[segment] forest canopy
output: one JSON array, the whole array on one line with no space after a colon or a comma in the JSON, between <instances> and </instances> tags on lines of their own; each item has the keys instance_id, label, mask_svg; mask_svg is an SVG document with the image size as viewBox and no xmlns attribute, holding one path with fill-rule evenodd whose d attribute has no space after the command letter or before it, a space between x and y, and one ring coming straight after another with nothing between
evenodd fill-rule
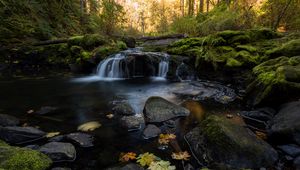
<instances>
[{"instance_id":1,"label":"forest canopy","mask_svg":"<svg viewBox=\"0 0 300 170\"><path fill-rule=\"evenodd\" d=\"M133 36L154 35L177 33L187 34L191 36L200 36L224 30L240 30L259 27L266 27L282 31L299 31L300 27L300 8L300 0L194 0L21 0L0 0L0 14L1 18L0 29L0 35L1 41L19 42L25 39L36 39L41 40L52 39L56 37L64 37L89 33L97 33L109 35L129 35Z\"/></svg>"}]
</instances>

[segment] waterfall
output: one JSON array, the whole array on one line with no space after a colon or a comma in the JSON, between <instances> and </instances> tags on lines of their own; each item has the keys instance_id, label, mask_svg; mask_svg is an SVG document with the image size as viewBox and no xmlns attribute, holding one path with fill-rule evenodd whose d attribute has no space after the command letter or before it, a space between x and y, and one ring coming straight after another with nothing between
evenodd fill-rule
<instances>
[{"instance_id":1,"label":"waterfall","mask_svg":"<svg viewBox=\"0 0 300 170\"><path fill-rule=\"evenodd\" d=\"M159 64L158 77L160 77L165 78L167 75L169 67L169 65L168 61L161 60Z\"/></svg>"},{"instance_id":2,"label":"waterfall","mask_svg":"<svg viewBox=\"0 0 300 170\"><path fill-rule=\"evenodd\" d=\"M136 66L143 69L139 69L144 71L147 70L148 72L149 68L150 68L154 70L152 76L156 76L160 78L166 78L169 68L169 62L168 55L164 53L148 52L143 52L139 50L141 49L128 49L130 50L123 51L117 54L111 56L107 58L100 62L97 68L97 76L103 79L111 80L118 79L128 78L136 76L135 74L135 70ZM147 62L147 58L152 58L151 60L155 61L150 67L142 63L144 65L136 65L135 62L136 59L133 57L138 57L139 60L141 60L141 56L144 57L144 62ZM145 75L150 75L145 72L142 73ZM157 75L154 75L156 71Z\"/></svg>"},{"instance_id":3,"label":"waterfall","mask_svg":"<svg viewBox=\"0 0 300 170\"><path fill-rule=\"evenodd\" d=\"M104 60L99 64L97 69L97 73L100 78L124 78L125 75L124 72L122 64L126 56L124 54L120 53L119 53L111 57Z\"/></svg>"}]
</instances>

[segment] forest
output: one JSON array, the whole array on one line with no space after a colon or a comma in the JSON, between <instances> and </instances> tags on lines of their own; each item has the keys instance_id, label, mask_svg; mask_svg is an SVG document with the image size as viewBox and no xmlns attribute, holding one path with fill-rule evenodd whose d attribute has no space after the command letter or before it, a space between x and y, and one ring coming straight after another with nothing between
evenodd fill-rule
<instances>
[{"instance_id":1,"label":"forest","mask_svg":"<svg viewBox=\"0 0 300 170\"><path fill-rule=\"evenodd\" d=\"M240 169L281 170L300 170L300 0L0 0L0 170L147 170L236 170Z\"/></svg>"}]
</instances>

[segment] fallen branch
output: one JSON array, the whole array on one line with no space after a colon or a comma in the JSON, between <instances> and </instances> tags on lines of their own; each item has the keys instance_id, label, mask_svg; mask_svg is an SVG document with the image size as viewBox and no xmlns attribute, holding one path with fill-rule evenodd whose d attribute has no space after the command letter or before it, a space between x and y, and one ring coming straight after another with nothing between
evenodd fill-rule
<instances>
[{"instance_id":1,"label":"fallen branch","mask_svg":"<svg viewBox=\"0 0 300 170\"><path fill-rule=\"evenodd\" d=\"M32 45L34 46L38 46L49 45L54 44L67 43L69 39L65 38L61 39L49 40L37 42Z\"/></svg>"}]
</instances>

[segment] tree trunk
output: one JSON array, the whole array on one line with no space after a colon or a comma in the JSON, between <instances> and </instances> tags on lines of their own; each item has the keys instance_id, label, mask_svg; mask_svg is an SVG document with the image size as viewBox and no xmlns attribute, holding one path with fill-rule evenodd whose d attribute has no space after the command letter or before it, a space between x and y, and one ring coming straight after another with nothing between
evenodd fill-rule
<instances>
[{"instance_id":1,"label":"tree trunk","mask_svg":"<svg viewBox=\"0 0 300 170\"><path fill-rule=\"evenodd\" d=\"M204 0L200 0L199 3L199 13L203 13L204 11Z\"/></svg>"},{"instance_id":2,"label":"tree trunk","mask_svg":"<svg viewBox=\"0 0 300 170\"><path fill-rule=\"evenodd\" d=\"M192 0L188 0L188 14L189 16L193 16L194 12L194 2L196 1Z\"/></svg>"},{"instance_id":3,"label":"tree trunk","mask_svg":"<svg viewBox=\"0 0 300 170\"><path fill-rule=\"evenodd\" d=\"M285 6L282 10L278 17L277 18L276 22L274 24L272 29L275 30L277 29L281 21L281 20L284 16L286 12L292 1L293 0L288 0L287 4Z\"/></svg>"},{"instance_id":4,"label":"tree trunk","mask_svg":"<svg viewBox=\"0 0 300 170\"><path fill-rule=\"evenodd\" d=\"M180 7L182 15L183 17L185 12L184 7L184 2L185 4L184 0L180 0Z\"/></svg>"},{"instance_id":5,"label":"tree trunk","mask_svg":"<svg viewBox=\"0 0 300 170\"><path fill-rule=\"evenodd\" d=\"M209 12L210 1L208 0L206 0L206 11Z\"/></svg>"}]
</instances>

